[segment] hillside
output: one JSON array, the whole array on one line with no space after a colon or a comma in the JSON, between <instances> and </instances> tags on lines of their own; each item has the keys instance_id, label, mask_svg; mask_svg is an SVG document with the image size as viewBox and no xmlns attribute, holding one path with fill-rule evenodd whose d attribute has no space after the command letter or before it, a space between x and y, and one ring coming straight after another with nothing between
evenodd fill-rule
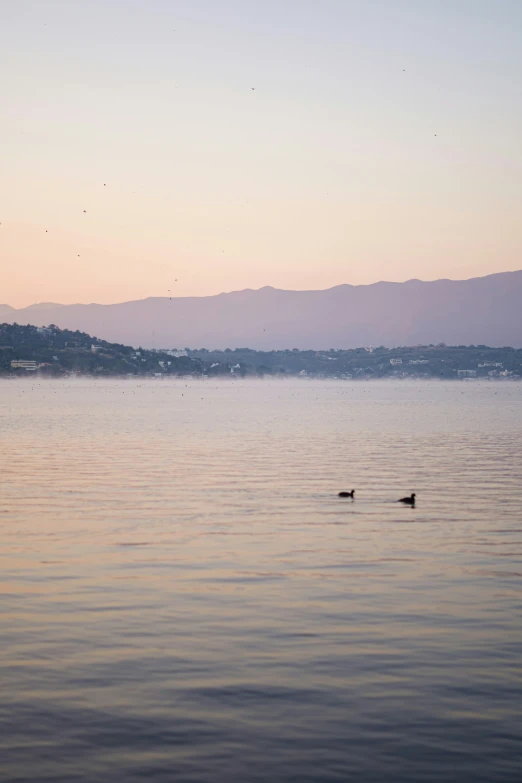
<instances>
[{"instance_id":1,"label":"hillside","mask_svg":"<svg viewBox=\"0 0 522 783\"><path fill-rule=\"evenodd\" d=\"M0 376L33 374L34 370L26 364L14 367L11 362L32 363L39 374L51 376L82 375L109 376L120 375L197 375L202 373L203 363L198 359L192 359L185 356L177 357L167 354L141 349L137 351L132 347L99 340L79 331L62 330L55 326L39 327L32 325L13 325L0 323Z\"/></svg>"},{"instance_id":2,"label":"hillside","mask_svg":"<svg viewBox=\"0 0 522 783\"><path fill-rule=\"evenodd\" d=\"M362 379L413 378L454 380L463 379L483 379L516 380L522 376L522 349L488 347L484 345L474 346L448 346L441 344L388 349L383 346L373 349L360 348L346 350L312 351L287 350L264 352L244 348L224 351L189 351L189 356L200 359L208 365L204 372L210 375L221 375L231 367L237 367L241 373L263 375L297 375L320 378Z\"/></svg>"},{"instance_id":3,"label":"hillside","mask_svg":"<svg viewBox=\"0 0 522 783\"><path fill-rule=\"evenodd\" d=\"M347 379L406 378L435 378L449 380L464 378L517 380L522 374L522 349L469 346L448 347L442 344L388 349L383 346L373 349L360 348L345 350L314 351L284 350L263 352L245 348L221 351L204 349L188 352L188 356L175 356L173 352L139 349L99 340L81 332L62 330L55 326L43 327L0 324L0 377L45 375L55 377L86 375L97 377L117 376L166 377L170 376L233 377L294 376Z\"/></svg>"},{"instance_id":4,"label":"hillside","mask_svg":"<svg viewBox=\"0 0 522 783\"><path fill-rule=\"evenodd\" d=\"M402 283L382 282L365 286L343 285L320 291L286 291L267 287L257 290L246 290L206 297L153 298L110 305L54 305L47 303L17 310L0 304L0 321L43 325L51 322L63 328L103 335L105 339L129 345L159 348L190 346L220 349L246 347L263 350L294 348L306 349L351 348L374 345L393 346L438 343L457 345L481 344L522 347L522 271L502 273L463 281L440 280L431 282L412 280Z\"/></svg>"}]
</instances>

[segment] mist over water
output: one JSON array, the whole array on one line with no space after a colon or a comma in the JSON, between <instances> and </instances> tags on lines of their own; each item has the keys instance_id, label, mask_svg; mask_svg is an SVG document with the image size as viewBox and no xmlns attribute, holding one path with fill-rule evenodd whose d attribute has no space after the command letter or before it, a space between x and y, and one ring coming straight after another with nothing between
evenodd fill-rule
<instances>
[{"instance_id":1,"label":"mist over water","mask_svg":"<svg viewBox=\"0 0 522 783\"><path fill-rule=\"evenodd\" d=\"M340 781L519 781L522 761L522 385L506 383L371 383L288 381L130 381L6 382L0 385L0 630L0 779L8 781L138 781L218 783L235 780L304 783ZM418 506L406 509L393 501L416 491ZM338 490L356 489L355 501L338 499Z\"/></svg>"}]
</instances>

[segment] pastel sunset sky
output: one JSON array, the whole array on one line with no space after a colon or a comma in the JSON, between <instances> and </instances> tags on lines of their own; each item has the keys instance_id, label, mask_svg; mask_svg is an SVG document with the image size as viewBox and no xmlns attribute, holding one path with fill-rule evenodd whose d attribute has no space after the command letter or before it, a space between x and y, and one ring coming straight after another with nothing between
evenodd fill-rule
<instances>
[{"instance_id":1,"label":"pastel sunset sky","mask_svg":"<svg viewBox=\"0 0 522 783\"><path fill-rule=\"evenodd\" d=\"M18 307L41 301L108 303L151 296L204 295L263 285L300 289L388 280L462 278L521 268L522 100L522 1L511 0L1 0L0 5L0 71L3 77L0 122L0 301Z\"/></svg>"}]
</instances>

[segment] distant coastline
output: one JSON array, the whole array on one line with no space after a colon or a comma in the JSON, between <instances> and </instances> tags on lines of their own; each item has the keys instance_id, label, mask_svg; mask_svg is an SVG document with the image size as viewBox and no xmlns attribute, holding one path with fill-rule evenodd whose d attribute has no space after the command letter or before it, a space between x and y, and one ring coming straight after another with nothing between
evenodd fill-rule
<instances>
[{"instance_id":1,"label":"distant coastline","mask_svg":"<svg viewBox=\"0 0 522 783\"><path fill-rule=\"evenodd\" d=\"M145 349L108 342L83 332L61 329L54 325L43 327L31 325L0 324L0 378L135 377L162 378L186 376L204 378L290 377L349 380L394 379L433 379L469 381L490 380L516 381L522 379L522 350L509 347L498 348L485 346L448 346L443 343L389 348L383 346L348 349L308 350L289 349L262 351L246 348L218 350L181 348Z\"/></svg>"}]
</instances>

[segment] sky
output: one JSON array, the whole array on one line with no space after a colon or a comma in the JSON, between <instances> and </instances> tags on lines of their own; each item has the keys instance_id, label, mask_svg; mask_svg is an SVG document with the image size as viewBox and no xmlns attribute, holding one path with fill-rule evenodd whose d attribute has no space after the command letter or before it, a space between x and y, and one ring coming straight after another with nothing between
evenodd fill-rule
<instances>
[{"instance_id":1,"label":"sky","mask_svg":"<svg viewBox=\"0 0 522 783\"><path fill-rule=\"evenodd\" d=\"M522 180L522 1L511 0L0 0L0 151L0 302L19 307L42 301L110 303L153 296L196 296L267 285L293 289L326 288L343 283L366 284L382 280L465 278L522 268L521 184Z\"/></svg>"}]
</instances>

